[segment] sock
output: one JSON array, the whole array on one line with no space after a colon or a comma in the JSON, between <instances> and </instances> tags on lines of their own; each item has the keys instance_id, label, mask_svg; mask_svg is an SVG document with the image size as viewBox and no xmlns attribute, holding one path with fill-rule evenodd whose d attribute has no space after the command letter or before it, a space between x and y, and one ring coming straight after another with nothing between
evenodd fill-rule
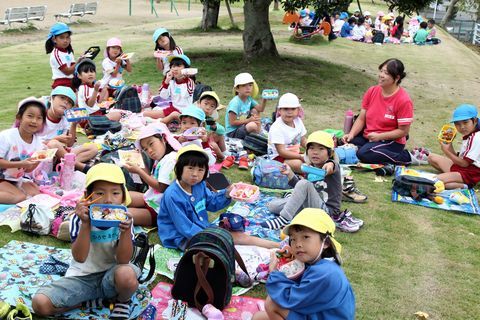
<instances>
[{"instance_id":1,"label":"sock","mask_svg":"<svg viewBox=\"0 0 480 320\"><path fill-rule=\"evenodd\" d=\"M289 224L290 221L285 218L281 216L278 217L261 223L261 225L262 227L275 230L280 229L284 227Z\"/></svg>"},{"instance_id":2,"label":"sock","mask_svg":"<svg viewBox=\"0 0 480 320\"><path fill-rule=\"evenodd\" d=\"M130 315L130 306L131 300L129 300L125 302L121 302L117 300L114 305L113 309L111 312L109 319L129 319Z\"/></svg>"}]
</instances>

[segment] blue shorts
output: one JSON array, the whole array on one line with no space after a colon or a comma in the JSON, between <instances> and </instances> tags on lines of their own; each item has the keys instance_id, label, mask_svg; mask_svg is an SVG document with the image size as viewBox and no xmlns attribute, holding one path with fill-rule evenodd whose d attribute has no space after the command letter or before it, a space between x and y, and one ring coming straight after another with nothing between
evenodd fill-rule
<instances>
[{"instance_id":1,"label":"blue shorts","mask_svg":"<svg viewBox=\"0 0 480 320\"><path fill-rule=\"evenodd\" d=\"M116 268L121 265L116 265L106 271L82 276L63 277L51 283L41 287L36 293L45 295L50 299L54 307L59 308L67 308L79 305L83 302L99 298L106 299L114 298L118 295L115 288L114 274ZM136 266L132 264L129 264L131 268L135 271L137 278L141 275L140 269Z\"/></svg>"},{"instance_id":2,"label":"blue shorts","mask_svg":"<svg viewBox=\"0 0 480 320\"><path fill-rule=\"evenodd\" d=\"M248 132L245 124L244 124L234 129L236 130L227 133L226 136L232 138L244 139L248 134Z\"/></svg>"}]
</instances>

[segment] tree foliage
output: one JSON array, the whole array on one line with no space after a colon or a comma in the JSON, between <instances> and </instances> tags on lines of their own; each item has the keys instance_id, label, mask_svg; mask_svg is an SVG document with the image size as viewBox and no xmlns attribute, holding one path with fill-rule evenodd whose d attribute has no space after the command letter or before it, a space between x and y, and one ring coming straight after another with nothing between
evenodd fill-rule
<instances>
[{"instance_id":1,"label":"tree foliage","mask_svg":"<svg viewBox=\"0 0 480 320\"><path fill-rule=\"evenodd\" d=\"M291 12L296 11L300 9L308 7L313 8L316 12L333 14L331 13L336 12L347 11L349 6L353 0L282 0L282 5L285 11L289 11Z\"/></svg>"},{"instance_id":2,"label":"tree foliage","mask_svg":"<svg viewBox=\"0 0 480 320\"><path fill-rule=\"evenodd\" d=\"M421 10L431 4L435 0L384 0L387 4L390 11L396 10L400 13L409 16L416 14Z\"/></svg>"}]
</instances>

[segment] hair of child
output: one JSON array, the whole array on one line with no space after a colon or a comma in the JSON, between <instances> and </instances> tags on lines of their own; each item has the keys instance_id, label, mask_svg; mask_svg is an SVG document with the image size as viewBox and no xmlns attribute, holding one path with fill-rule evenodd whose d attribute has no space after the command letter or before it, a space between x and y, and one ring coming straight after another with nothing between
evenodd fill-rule
<instances>
[{"instance_id":1,"label":"hair of child","mask_svg":"<svg viewBox=\"0 0 480 320\"><path fill-rule=\"evenodd\" d=\"M90 196L91 197L92 197L94 188L95 187L95 183L99 181L104 181L102 180L97 180L89 185L86 189L85 195L86 194L87 194L91 195L83 200L88 200ZM125 190L122 186L121 191L122 189L122 202L125 202L126 200ZM94 197L94 200L91 200L90 203L91 204L94 202L98 201L99 199L103 197L104 196L100 196L98 197Z\"/></svg>"},{"instance_id":2,"label":"hair of child","mask_svg":"<svg viewBox=\"0 0 480 320\"><path fill-rule=\"evenodd\" d=\"M18 110L16 116L15 127L18 127L20 121L23 116L24 113L31 107L35 107L39 109L41 113L44 125L46 121L47 111L47 110L44 105L32 101L22 105Z\"/></svg>"},{"instance_id":3,"label":"hair of child","mask_svg":"<svg viewBox=\"0 0 480 320\"><path fill-rule=\"evenodd\" d=\"M404 65L401 61L395 58L390 58L385 61L381 64L379 65L378 69L380 70L385 66L387 67L387 71L389 75L390 75L396 80L398 76L399 78L397 82L397 85L401 83L402 79L406 77L406 72L403 70L405 70Z\"/></svg>"},{"instance_id":4,"label":"hair of child","mask_svg":"<svg viewBox=\"0 0 480 320\"><path fill-rule=\"evenodd\" d=\"M170 34L169 32L165 32L160 35L159 38L163 36L167 36L169 39L169 48L164 48L159 45L157 40L155 43L155 50L168 50L172 51L175 50L176 46L175 40L173 38ZM158 40L158 38L156 39Z\"/></svg>"},{"instance_id":5,"label":"hair of child","mask_svg":"<svg viewBox=\"0 0 480 320\"><path fill-rule=\"evenodd\" d=\"M420 24L420 28L425 29L428 27L428 23L424 21L423 20Z\"/></svg>"},{"instance_id":6,"label":"hair of child","mask_svg":"<svg viewBox=\"0 0 480 320\"><path fill-rule=\"evenodd\" d=\"M434 24L436 23L434 19L429 19L428 22L428 24L436 25Z\"/></svg>"},{"instance_id":7,"label":"hair of child","mask_svg":"<svg viewBox=\"0 0 480 320\"><path fill-rule=\"evenodd\" d=\"M317 232L320 236L320 240L321 242L325 241L324 244L325 247L322 252L320 257L323 259L324 258L334 258L334 261L339 265L341 265L341 261L339 260L334 247L330 239L329 235L318 232ZM290 227L292 228L292 230L296 232L300 232L304 230L308 230L313 231L313 230L307 227L300 225L294 225Z\"/></svg>"},{"instance_id":8,"label":"hair of child","mask_svg":"<svg viewBox=\"0 0 480 320\"><path fill-rule=\"evenodd\" d=\"M85 72L96 72L96 68L95 63L92 62L94 61L89 61L81 60L83 61L79 62L75 69L72 80L72 86L76 89L78 89L82 83L82 80L78 78L78 74L79 75Z\"/></svg>"},{"instance_id":9,"label":"hair of child","mask_svg":"<svg viewBox=\"0 0 480 320\"><path fill-rule=\"evenodd\" d=\"M45 47L46 53L47 54L51 53L55 47L55 43L53 39L54 37L47 39L45 43ZM70 43L69 45L66 49L68 53L74 53L73 47ZM71 32L67 32L70 33L71 35Z\"/></svg>"},{"instance_id":10,"label":"hair of child","mask_svg":"<svg viewBox=\"0 0 480 320\"><path fill-rule=\"evenodd\" d=\"M183 172L185 166L188 166L204 168L205 170L204 176L202 180L203 182L207 178L208 174L208 164L209 160L207 156L199 152L195 151L188 151L180 155L176 162L174 170L176 177L180 180L182 176Z\"/></svg>"},{"instance_id":11,"label":"hair of child","mask_svg":"<svg viewBox=\"0 0 480 320\"><path fill-rule=\"evenodd\" d=\"M214 97L208 95L205 95L201 96L198 102L200 103L200 102L204 100L208 100L214 102L215 108L215 109L218 108L217 101Z\"/></svg>"},{"instance_id":12,"label":"hair of child","mask_svg":"<svg viewBox=\"0 0 480 320\"><path fill-rule=\"evenodd\" d=\"M175 66L179 66L183 65L186 68L190 67L189 66L183 59L177 58L175 58L171 60L170 65L171 67Z\"/></svg>"},{"instance_id":13,"label":"hair of child","mask_svg":"<svg viewBox=\"0 0 480 320\"><path fill-rule=\"evenodd\" d=\"M199 127L200 125L201 127L201 120L194 117L188 116L180 115L180 119L184 118L191 119L195 120Z\"/></svg>"},{"instance_id":14,"label":"hair of child","mask_svg":"<svg viewBox=\"0 0 480 320\"><path fill-rule=\"evenodd\" d=\"M161 134L156 134L152 136L162 141L165 145L165 155L173 151L175 151L171 145L166 141Z\"/></svg>"},{"instance_id":15,"label":"hair of child","mask_svg":"<svg viewBox=\"0 0 480 320\"><path fill-rule=\"evenodd\" d=\"M364 24L365 22L365 18L363 17L359 17L357 21L357 25L360 26Z\"/></svg>"},{"instance_id":16,"label":"hair of child","mask_svg":"<svg viewBox=\"0 0 480 320\"><path fill-rule=\"evenodd\" d=\"M354 17L350 17L348 20L348 24L351 24L349 25L355 24L356 20Z\"/></svg>"}]
</instances>

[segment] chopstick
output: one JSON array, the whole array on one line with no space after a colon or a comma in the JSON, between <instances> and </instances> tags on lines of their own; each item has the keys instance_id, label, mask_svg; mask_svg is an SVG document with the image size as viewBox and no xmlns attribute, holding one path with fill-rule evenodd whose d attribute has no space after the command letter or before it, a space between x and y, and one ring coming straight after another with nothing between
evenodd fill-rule
<instances>
[{"instance_id":1,"label":"chopstick","mask_svg":"<svg viewBox=\"0 0 480 320\"><path fill-rule=\"evenodd\" d=\"M94 194L93 191L91 194L84 199L84 201L86 201L91 198Z\"/></svg>"},{"instance_id":2,"label":"chopstick","mask_svg":"<svg viewBox=\"0 0 480 320\"><path fill-rule=\"evenodd\" d=\"M103 196L103 195L96 198L89 202L88 201L88 205L90 205L94 203L103 197Z\"/></svg>"}]
</instances>

